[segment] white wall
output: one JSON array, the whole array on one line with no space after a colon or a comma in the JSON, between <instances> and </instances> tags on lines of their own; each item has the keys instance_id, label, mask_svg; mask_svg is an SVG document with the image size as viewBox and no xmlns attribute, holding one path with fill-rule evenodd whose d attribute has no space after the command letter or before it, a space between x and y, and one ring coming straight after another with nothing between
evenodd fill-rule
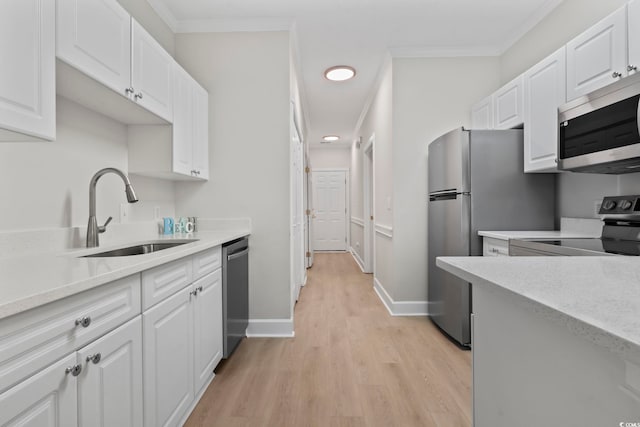
<instances>
[{"instance_id":1,"label":"white wall","mask_svg":"<svg viewBox=\"0 0 640 427\"><path fill-rule=\"evenodd\" d=\"M351 152L348 147L342 148L334 148L316 147L314 146L309 148L310 161L311 167L315 169L329 169L333 168L344 169L349 169L351 165Z\"/></svg>"},{"instance_id":2,"label":"white wall","mask_svg":"<svg viewBox=\"0 0 640 427\"><path fill-rule=\"evenodd\" d=\"M521 73L615 10L625 4L625 0L566 0L501 56L501 81L505 83ZM594 218L595 214L595 201L601 200L604 195L637 194L640 187L640 174L632 174L621 176L598 175L579 173L562 173L558 180L558 208L560 216Z\"/></svg>"},{"instance_id":3,"label":"white wall","mask_svg":"<svg viewBox=\"0 0 640 427\"><path fill-rule=\"evenodd\" d=\"M207 183L176 183L176 198L177 214L219 218L232 217L250 217L252 221L250 268L250 318L255 319L284 319L290 317L289 202L289 108L290 96L289 35L285 32L231 33L181 34L176 36L176 57L186 70L209 91L209 145L210 179Z\"/></svg>"},{"instance_id":4,"label":"white wall","mask_svg":"<svg viewBox=\"0 0 640 427\"><path fill-rule=\"evenodd\" d=\"M427 265L427 162L428 143L453 128L470 125L470 106L498 87L499 59L491 57L463 57L459 58L393 58L393 65L393 235L394 286L386 289L395 301L426 301Z\"/></svg>"}]
</instances>

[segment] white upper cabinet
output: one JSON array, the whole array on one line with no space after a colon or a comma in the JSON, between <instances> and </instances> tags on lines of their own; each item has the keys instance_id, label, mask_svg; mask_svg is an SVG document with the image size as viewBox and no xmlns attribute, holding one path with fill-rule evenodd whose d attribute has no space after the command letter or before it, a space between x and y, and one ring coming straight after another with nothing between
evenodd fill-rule
<instances>
[{"instance_id":1,"label":"white upper cabinet","mask_svg":"<svg viewBox=\"0 0 640 427\"><path fill-rule=\"evenodd\" d=\"M184 69L174 62L173 106L173 126L129 126L129 171L134 174L172 180L207 180L209 176L208 139L208 92L199 85Z\"/></svg>"},{"instance_id":2,"label":"white upper cabinet","mask_svg":"<svg viewBox=\"0 0 640 427\"><path fill-rule=\"evenodd\" d=\"M493 111L492 96L488 96L471 107L471 128L483 130L484 129L493 129L494 125L493 118Z\"/></svg>"},{"instance_id":3,"label":"white upper cabinet","mask_svg":"<svg viewBox=\"0 0 640 427\"><path fill-rule=\"evenodd\" d=\"M627 75L627 12L627 6L625 5L590 28L567 44L567 101L570 101L614 82Z\"/></svg>"},{"instance_id":4,"label":"white upper cabinet","mask_svg":"<svg viewBox=\"0 0 640 427\"><path fill-rule=\"evenodd\" d=\"M161 124L172 121L173 101L172 57L138 24L116 0L57 0L57 57L63 62L58 63L57 89L58 93L89 108L127 124ZM126 98L136 103L132 104Z\"/></svg>"},{"instance_id":5,"label":"white upper cabinet","mask_svg":"<svg viewBox=\"0 0 640 427\"><path fill-rule=\"evenodd\" d=\"M630 74L637 72L640 67L640 0L633 0L628 3L628 65L627 70Z\"/></svg>"},{"instance_id":6,"label":"white upper cabinet","mask_svg":"<svg viewBox=\"0 0 640 427\"><path fill-rule=\"evenodd\" d=\"M173 80L174 60L150 34L136 21L132 18L132 53L131 84L135 101L149 110L168 121L172 123L173 111Z\"/></svg>"},{"instance_id":7,"label":"white upper cabinet","mask_svg":"<svg viewBox=\"0 0 640 427\"><path fill-rule=\"evenodd\" d=\"M56 132L55 109L55 2L50 0L4 0L0 4L0 141L47 140L54 140Z\"/></svg>"},{"instance_id":8,"label":"white upper cabinet","mask_svg":"<svg viewBox=\"0 0 640 427\"><path fill-rule=\"evenodd\" d=\"M524 116L523 111L524 107L523 92L523 83L522 76L520 76L502 87L493 95L493 113L495 129L509 129L523 124L524 120Z\"/></svg>"},{"instance_id":9,"label":"white upper cabinet","mask_svg":"<svg viewBox=\"0 0 640 427\"><path fill-rule=\"evenodd\" d=\"M558 116L558 108L566 102L566 66L565 46L557 51L534 66L524 74L524 97L525 101L524 114L524 172L557 172Z\"/></svg>"},{"instance_id":10,"label":"white upper cabinet","mask_svg":"<svg viewBox=\"0 0 640 427\"><path fill-rule=\"evenodd\" d=\"M118 2L111 0L57 0L57 57L113 90L127 96L131 83L131 19L129 14Z\"/></svg>"}]
</instances>

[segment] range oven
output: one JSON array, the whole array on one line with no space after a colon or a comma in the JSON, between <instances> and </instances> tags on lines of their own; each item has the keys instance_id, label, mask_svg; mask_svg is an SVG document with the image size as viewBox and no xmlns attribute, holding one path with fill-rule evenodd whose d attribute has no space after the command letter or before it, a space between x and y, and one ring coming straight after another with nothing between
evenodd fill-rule
<instances>
[{"instance_id":1,"label":"range oven","mask_svg":"<svg viewBox=\"0 0 640 427\"><path fill-rule=\"evenodd\" d=\"M640 255L640 196L618 196L614 197L605 197L600 209L600 214L614 215L604 217L601 238L579 238L544 240L509 240L509 255L514 256L599 256L622 255L636 256Z\"/></svg>"}]
</instances>

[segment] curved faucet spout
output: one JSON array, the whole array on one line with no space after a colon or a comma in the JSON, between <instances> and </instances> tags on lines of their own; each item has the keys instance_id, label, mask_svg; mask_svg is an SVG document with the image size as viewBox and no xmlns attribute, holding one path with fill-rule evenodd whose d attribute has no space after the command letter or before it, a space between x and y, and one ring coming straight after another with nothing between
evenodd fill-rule
<instances>
[{"instance_id":1,"label":"curved faucet spout","mask_svg":"<svg viewBox=\"0 0 640 427\"><path fill-rule=\"evenodd\" d=\"M104 232L108 223L111 219L111 217L108 219L104 226L101 227L97 225L96 212L96 186L99 178L108 173L113 173L119 176L124 181L127 200L130 203L134 203L138 201L137 197L127 175L118 169L114 168L104 168L95 173L90 182L89 195L89 218L87 230L87 238L86 240L88 248L99 246L99 233Z\"/></svg>"}]
</instances>

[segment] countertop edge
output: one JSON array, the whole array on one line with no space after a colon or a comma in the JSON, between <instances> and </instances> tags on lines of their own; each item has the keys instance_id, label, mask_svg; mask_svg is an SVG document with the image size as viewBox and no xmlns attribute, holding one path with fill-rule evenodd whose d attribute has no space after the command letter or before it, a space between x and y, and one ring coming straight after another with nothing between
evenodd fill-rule
<instances>
[{"instance_id":1,"label":"countertop edge","mask_svg":"<svg viewBox=\"0 0 640 427\"><path fill-rule=\"evenodd\" d=\"M75 295L141 272L182 258L187 257L242 237L250 236L251 232L247 230L229 231L219 231L205 232L201 234L224 234L224 238L200 238L194 242L151 254L139 255L146 258L131 259L131 264L103 273L97 273L83 280L72 282L14 300L0 303L0 320ZM91 251L82 249L56 254L52 254L48 256L63 258L76 258ZM96 261L100 258L92 258Z\"/></svg>"},{"instance_id":2,"label":"countertop edge","mask_svg":"<svg viewBox=\"0 0 640 427\"><path fill-rule=\"evenodd\" d=\"M558 309L514 290L470 272L454 263L455 257L439 257L435 259L437 266L473 284L484 285L519 298L535 312L541 314L546 318L567 327L569 331L580 336L597 345L604 347L629 359L640 362L640 344L625 338L612 331L604 329L585 320Z\"/></svg>"}]
</instances>

